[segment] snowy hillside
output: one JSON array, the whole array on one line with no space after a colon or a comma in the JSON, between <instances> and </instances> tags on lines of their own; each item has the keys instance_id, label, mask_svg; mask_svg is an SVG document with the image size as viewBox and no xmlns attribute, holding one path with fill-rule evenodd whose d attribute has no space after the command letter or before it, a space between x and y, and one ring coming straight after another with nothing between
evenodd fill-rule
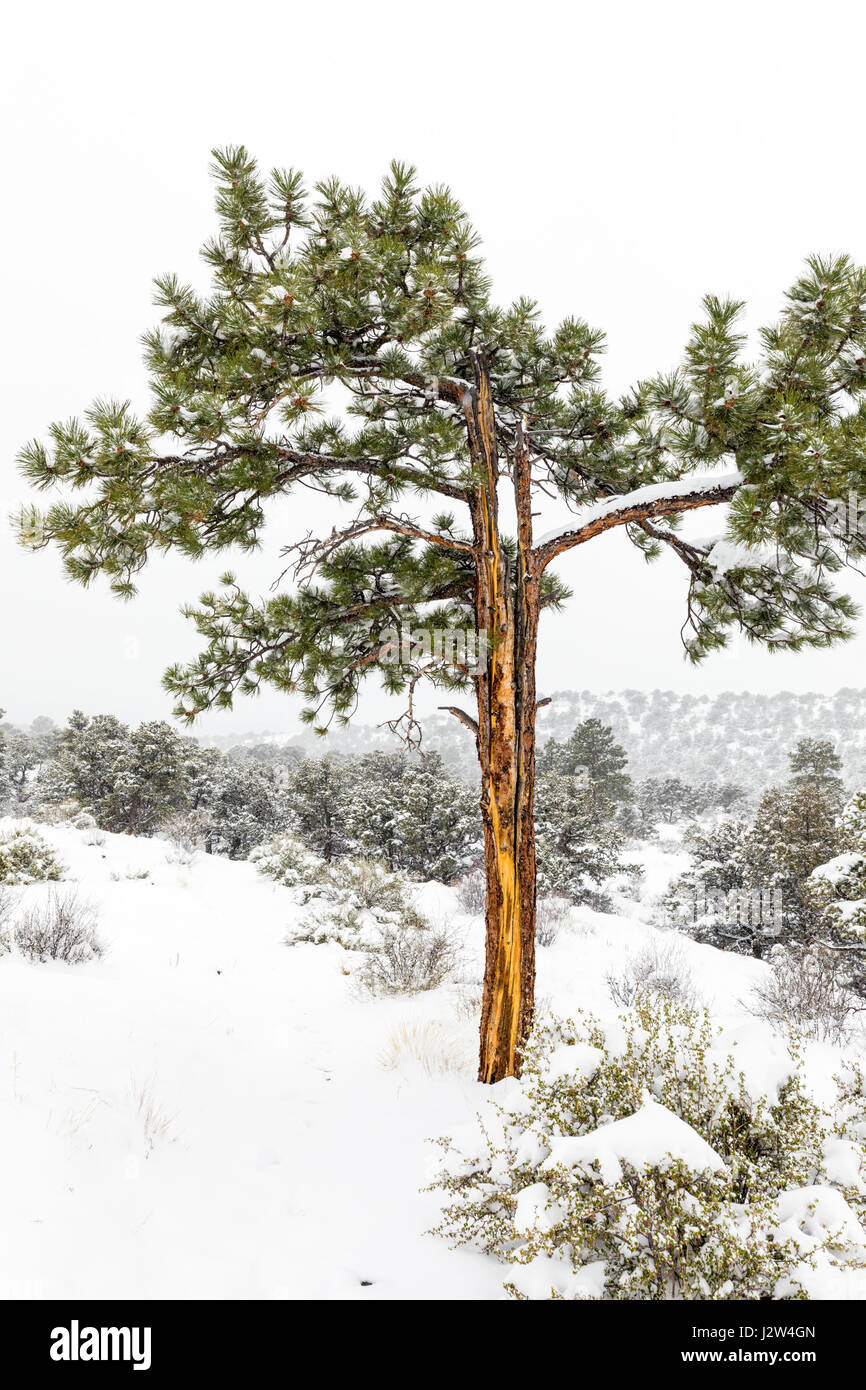
<instances>
[{"instance_id":1,"label":"snowy hillside","mask_svg":"<svg viewBox=\"0 0 866 1390\"><path fill-rule=\"evenodd\" d=\"M441 1198L423 1189L431 1170L430 1137L462 1130L489 1097L475 1082L475 997L481 962L482 923L460 915L453 890L431 883L420 890L422 905L464 937L463 980L411 998L365 998L353 980L359 954L331 945L282 944L297 909L293 892L258 875L253 864L200 855L189 865L171 862L166 842L63 828L43 829L82 894L97 907L105 955L87 964L33 963L14 950L0 957L0 1186L6 1195L0 1263L0 1295L8 1297L461 1298L502 1298L503 1270L491 1257L449 1246L424 1232L436 1222ZM554 945L539 950L540 1006L568 1015L585 1008L610 1019L615 1012L605 978L661 935L646 923L646 907L623 904L623 917L574 908ZM756 1087L778 1082L788 1059L781 1041L746 1011L742 1002L766 966L676 937L676 950L696 992L728 1030L739 1063ZM866 1297L866 1275L822 1267L811 1277L818 1296ZM828 1095L841 1055L827 1043L809 1045L808 1074L819 1096ZM645 854L651 888L658 892L681 860L659 850ZM19 904L45 899L51 886L21 888Z\"/></svg>"},{"instance_id":2,"label":"snowy hillside","mask_svg":"<svg viewBox=\"0 0 866 1390\"><path fill-rule=\"evenodd\" d=\"M802 736L832 739L843 761L845 780L851 788L866 784L866 689L848 688L830 694L780 692L770 695L735 692L698 696L667 691L624 690L605 693L558 691L538 715L539 740L567 738L579 722L594 716L610 727L628 755L628 771L634 779L675 775L688 782L734 782L753 792L788 777L788 752ZM278 734L227 735L213 741L220 746L289 744L318 754L328 751L351 754L394 745L393 737L381 726L352 725L351 729L330 731L326 745L308 735L289 740ZM471 739L449 714L434 714L424 720L424 747L437 749L453 767L472 774Z\"/></svg>"}]
</instances>

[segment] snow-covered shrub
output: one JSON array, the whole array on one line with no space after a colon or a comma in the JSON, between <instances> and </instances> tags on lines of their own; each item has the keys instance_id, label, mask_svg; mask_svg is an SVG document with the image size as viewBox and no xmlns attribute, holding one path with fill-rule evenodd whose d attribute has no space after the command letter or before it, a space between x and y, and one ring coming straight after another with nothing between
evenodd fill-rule
<instances>
[{"instance_id":1,"label":"snow-covered shrub","mask_svg":"<svg viewBox=\"0 0 866 1390\"><path fill-rule=\"evenodd\" d=\"M89 831L97 828L97 823L95 818L88 812L81 812L75 815L71 822L73 828L80 831Z\"/></svg>"},{"instance_id":2,"label":"snow-covered shrub","mask_svg":"<svg viewBox=\"0 0 866 1390\"><path fill-rule=\"evenodd\" d=\"M826 1170L866 1226L866 1070L860 1061L848 1059L834 1079L837 1087L836 1099L832 1119L832 1131L824 1147L824 1158Z\"/></svg>"},{"instance_id":3,"label":"snow-covered shrub","mask_svg":"<svg viewBox=\"0 0 866 1390\"><path fill-rule=\"evenodd\" d=\"M268 842L253 849L249 855L249 861L255 864L258 872L287 887L294 887L315 883L325 872L325 862L307 849L299 840L288 834L280 834Z\"/></svg>"},{"instance_id":4,"label":"snow-covered shrub","mask_svg":"<svg viewBox=\"0 0 866 1390\"><path fill-rule=\"evenodd\" d=\"M851 990L848 963L842 954L818 943L813 943L808 947L775 945L767 959L772 971L771 976L754 987L750 1004L751 1011L781 1031L788 1029L795 1033L837 1043L844 1041L855 1015L863 1011L863 1003Z\"/></svg>"},{"instance_id":5,"label":"snow-covered shrub","mask_svg":"<svg viewBox=\"0 0 866 1390\"><path fill-rule=\"evenodd\" d=\"M607 973L606 980L609 994L614 1003L621 1008L631 1008L642 996L662 996L685 1003L693 1003L695 999L694 983L681 953L672 942L651 942L629 958L621 971Z\"/></svg>"},{"instance_id":6,"label":"snow-covered shrub","mask_svg":"<svg viewBox=\"0 0 866 1390\"><path fill-rule=\"evenodd\" d=\"M860 1170L866 1177L866 1069L860 1061L849 1058L844 1064L841 1073L835 1077L838 1091L834 1122L834 1132L836 1136L853 1142L859 1148ZM866 1197L866 1182L861 1194Z\"/></svg>"},{"instance_id":7,"label":"snow-covered shrub","mask_svg":"<svg viewBox=\"0 0 866 1390\"><path fill-rule=\"evenodd\" d=\"M468 915L480 915L484 913L486 898L486 876L483 866L478 866L470 870L459 879L455 886L459 905L462 911Z\"/></svg>"},{"instance_id":8,"label":"snow-covered shrub","mask_svg":"<svg viewBox=\"0 0 866 1390\"><path fill-rule=\"evenodd\" d=\"M303 894L308 910L287 935L287 944L302 941L317 943L337 942L347 949L373 951L380 949L385 931L427 931L431 926L416 907L412 886L404 875L390 872L381 864L372 860L341 859L325 867L321 879L305 889Z\"/></svg>"},{"instance_id":9,"label":"snow-covered shrub","mask_svg":"<svg viewBox=\"0 0 866 1390\"><path fill-rule=\"evenodd\" d=\"M75 820L82 814L81 807L77 800L69 798L55 802L40 802L32 810L28 805L28 812L37 822L48 825L61 825L74 824Z\"/></svg>"},{"instance_id":10,"label":"snow-covered shrub","mask_svg":"<svg viewBox=\"0 0 866 1390\"><path fill-rule=\"evenodd\" d=\"M0 956L8 953L10 949L10 940L9 925L18 901L17 895L4 885L0 884Z\"/></svg>"},{"instance_id":11,"label":"snow-covered shrub","mask_svg":"<svg viewBox=\"0 0 866 1390\"><path fill-rule=\"evenodd\" d=\"M92 906L78 897L74 889L62 894L53 891L45 903L31 905L17 921L14 931L14 939L17 949L32 961L58 960L70 964L80 964L102 955L104 950L96 932L97 916Z\"/></svg>"},{"instance_id":12,"label":"snow-covered shrub","mask_svg":"<svg viewBox=\"0 0 866 1390\"><path fill-rule=\"evenodd\" d=\"M64 872L64 868L49 845L32 825L24 824L5 832L0 832L0 883L12 885L23 885L46 881L59 880Z\"/></svg>"},{"instance_id":13,"label":"snow-covered shrub","mask_svg":"<svg viewBox=\"0 0 866 1390\"><path fill-rule=\"evenodd\" d=\"M332 901L351 903L363 910L397 914L414 912L411 883L403 873L389 871L379 860L363 858L343 858L331 864L317 886L311 891Z\"/></svg>"},{"instance_id":14,"label":"snow-covered shrub","mask_svg":"<svg viewBox=\"0 0 866 1390\"><path fill-rule=\"evenodd\" d=\"M606 883L606 888L614 897L623 898L633 902L641 900L642 884L645 874L644 867L636 863L623 863L618 870Z\"/></svg>"},{"instance_id":15,"label":"snow-covered shrub","mask_svg":"<svg viewBox=\"0 0 866 1390\"><path fill-rule=\"evenodd\" d=\"M633 1010L607 1031L591 1016L539 1025L529 1043L523 1076L479 1123L458 1136L442 1140L441 1168L435 1184L449 1199L436 1234L494 1255L517 1269L509 1291L517 1297L640 1299L756 1299L806 1297L803 1281L813 1261L831 1256L842 1263L863 1257L866 1236L840 1185L832 1183L823 1166L824 1117L803 1089L798 1058L793 1055L788 1076L770 1095L751 1094L707 1013L667 998L641 997Z\"/></svg>"},{"instance_id":16,"label":"snow-covered shrub","mask_svg":"<svg viewBox=\"0 0 866 1390\"><path fill-rule=\"evenodd\" d=\"M175 811L164 818L159 828L161 835L169 842L166 858L169 863L188 867L192 865L204 843L205 828L202 816L197 811Z\"/></svg>"},{"instance_id":17,"label":"snow-covered shrub","mask_svg":"<svg viewBox=\"0 0 866 1390\"><path fill-rule=\"evenodd\" d=\"M457 1019L477 1025L481 1014L483 1001L483 980L480 976L473 978L462 978L454 994L454 1008Z\"/></svg>"},{"instance_id":18,"label":"snow-covered shrub","mask_svg":"<svg viewBox=\"0 0 866 1390\"><path fill-rule=\"evenodd\" d=\"M362 987L374 995L416 994L436 988L455 972L459 959L459 950L454 935L446 926L428 923L381 925L379 941L366 955L358 980Z\"/></svg>"}]
</instances>

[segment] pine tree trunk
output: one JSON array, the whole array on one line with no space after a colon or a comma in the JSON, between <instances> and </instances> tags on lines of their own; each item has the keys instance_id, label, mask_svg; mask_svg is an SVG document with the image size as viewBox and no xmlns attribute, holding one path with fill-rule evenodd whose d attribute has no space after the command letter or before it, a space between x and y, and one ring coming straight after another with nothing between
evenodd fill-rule
<instances>
[{"instance_id":1,"label":"pine tree trunk","mask_svg":"<svg viewBox=\"0 0 866 1390\"><path fill-rule=\"evenodd\" d=\"M522 1046L531 1026L534 1004L536 879L534 824L535 716L535 665L539 608L538 577L532 565L529 461L521 433L513 464L518 523L517 571L513 574L500 544L497 498L498 469L493 414L484 359L479 353L475 360L476 380L469 439L483 479L475 495L473 519L476 539L476 620L479 631L488 634L487 664L476 678L478 709L478 751L481 768L486 884L486 956L481 1025L479 1080L489 1084L520 1072Z\"/></svg>"}]
</instances>

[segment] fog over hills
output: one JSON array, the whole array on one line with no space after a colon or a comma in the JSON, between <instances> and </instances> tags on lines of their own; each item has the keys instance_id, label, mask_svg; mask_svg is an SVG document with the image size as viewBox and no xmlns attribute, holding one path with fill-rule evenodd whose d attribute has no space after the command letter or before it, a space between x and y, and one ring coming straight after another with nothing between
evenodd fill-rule
<instances>
[{"instance_id":1,"label":"fog over hills","mask_svg":"<svg viewBox=\"0 0 866 1390\"><path fill-rule=\"evenodd\" d=\"M674 774L689 782L734 781L751 791L787 779L787 752L803 735L832 739L842 760L848 786L866 786L866 688L843 688L832 694L780 692L772 695L734 692L698 696L667 691L622 690L617 692L563 691L554 693L551 704L538 711L539 742L551 737L565 738L580 721L594 716L610 726L628 754L630 774L637 779ZM343 730L333 730L324 741L312 734L288 737L277 732L226 735L203 740L225 749L233 746L286 747L317 753L350 754L397 746L394 735L384 726L358 724ZM449 764L471 776L475 770L471 735L453 717L440 712L424 720L423 748L438 750Z\"/></svg>"}]
</instances>

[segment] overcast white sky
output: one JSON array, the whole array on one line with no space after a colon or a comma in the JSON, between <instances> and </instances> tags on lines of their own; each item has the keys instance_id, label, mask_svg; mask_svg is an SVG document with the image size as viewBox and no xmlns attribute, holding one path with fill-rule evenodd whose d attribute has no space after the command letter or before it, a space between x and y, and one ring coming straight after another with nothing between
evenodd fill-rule
<instances>
[{"instance_id":1,"label":"overcast white sky","mask_svg":"<svg viewBox=\"0 0 866 1390\"><path fill-rule=\"evenodd\" d=\"M861 164L865 11L858 3L733 0L713 6L667 0L561 4L439 0L431 7L375 0L298 6L286 0L114 3L35 1L6 11L0 89L5 131L1 268L5 313L0 424L0 500L4 514L24 495L13 462L20 443L104 393L147 403L138 336L154 319L150 279L166 268L204 284L197 248L215 228L207 169L212 145L244 142L265 166L294 164L312 180L332 172L371 187L394 156L417 163L423 180L450 183L479 226L500 301L525 293L538 298L550 323L572 312L607 330L607 382L615 388L676 363L703 292L728 292L750 301L749 326L771 319L807 252L842 250L866 258L866 199ZM166 664L193 654L196 638L177 611L226 568L225 556L202 565L162 560L143 577L140 596L131 606L66 584L54 555L18 553L4 525L0 547L2 602L0 702L20 722L46 712L59 719L75 706L136 719L167 716L170 705L158 682ZM623 538L612 536L574 555L564 571L577 592L566 614L547 620L539 670L541 688L828 689L863 683L866 634L835 652L773 658L741 646L693 671L682 660L683 581L673 561L648 568ZM202 722L202 732L296 727L297 704L275 693ZM290 522L281 508L264 554L236 565L252 590L266 590ZM361 714L381 719L385 706L373 697Z\"/></svg>"}]
</instances>

